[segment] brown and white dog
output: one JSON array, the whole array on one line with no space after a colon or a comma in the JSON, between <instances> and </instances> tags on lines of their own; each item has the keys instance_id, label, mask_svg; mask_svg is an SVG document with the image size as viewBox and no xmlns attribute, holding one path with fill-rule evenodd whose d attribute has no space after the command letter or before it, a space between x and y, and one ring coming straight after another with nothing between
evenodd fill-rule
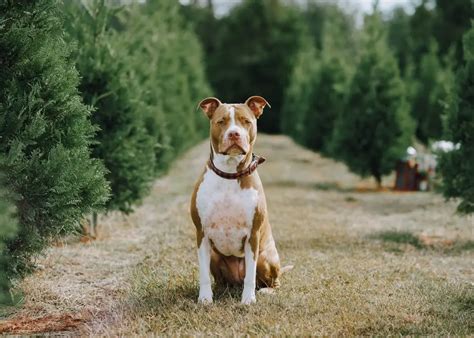
<instances>
[{"instance_id":1,"label":"brown and white dog","mask_svg":"<svg viewBox=\"0 0 474 338\"><path fill-rule=\"evenodd\" d=\"M211 304L213 295L211 287L210 272L217 284L232 285L244 285L242 296L242 303L249 304L256 302L255 291L257 286L273 288L279 287L280 263L267 214L266 202L262 184L256 169L257 165L265 160L252 153L257 134L257 121L268 102L260 96L252 96L243 104L225 104L212 97L202 100L200 106L210 120L210 134L211 152L209 161L195 186L191 201L191 217L196 227L200 278L200 288L198 302Z\"/></svg>"}]
</instances>

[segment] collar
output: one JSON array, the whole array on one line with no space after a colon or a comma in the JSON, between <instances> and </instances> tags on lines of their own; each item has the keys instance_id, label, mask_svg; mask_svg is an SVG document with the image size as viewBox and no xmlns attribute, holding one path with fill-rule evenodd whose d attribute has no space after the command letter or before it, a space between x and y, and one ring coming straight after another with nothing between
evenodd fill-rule
<instances>
[{"instance_id":1,"label":"collar","mask_svg":"<svg viewBox=\"0 0 474 338\"><path fill-rule=\"evenodd\" d=\"M240 171L233 173L224 172L216 167L213 161L213 151L211 146L210 157L208 161L208 167L212 170L219 176L226 179L237 179L246 176L251 175L257 168L261 164L267 160L263 157L256 155L252 152L252 159L250 164L244 169Z\"/></svg>"}]
</instances>

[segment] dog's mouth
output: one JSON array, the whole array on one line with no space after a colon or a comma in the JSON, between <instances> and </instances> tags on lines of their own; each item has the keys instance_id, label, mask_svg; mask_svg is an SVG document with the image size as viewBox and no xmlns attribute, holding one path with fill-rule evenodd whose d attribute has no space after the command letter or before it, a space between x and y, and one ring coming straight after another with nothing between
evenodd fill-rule
<instances>
[{"instance_id":1,"label":"dog's mouth","mask_svg":"<svg viewBox=\"0 0 474 338\"><path fill-rule=\"evenodd\" d=\"M247 151L241 146L235 143L231 145L222 152L220 153L223 155L246 155L247 153Z\"/></svg>"}]
</instances>

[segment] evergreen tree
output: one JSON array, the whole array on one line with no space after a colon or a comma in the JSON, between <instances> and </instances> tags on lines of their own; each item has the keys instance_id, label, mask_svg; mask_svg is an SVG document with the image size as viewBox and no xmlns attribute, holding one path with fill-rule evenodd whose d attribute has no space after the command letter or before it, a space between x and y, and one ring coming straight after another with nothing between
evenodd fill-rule
<instances>
[{"instance_id":1,"label":"evergreen tree","mask_svg":"<svg viewBox=\"0 0 474 338\"><path fill-rule=\"evenodd\" d=\"M385 36L378 13L366 17L364 28L364 38L361 57L356 67L356 72L350 84L344 108L338 119L333 137L332 152L347 164L350 170L362 176L372 175L380 187L382 176L393 170L396 160L404 155L407 147L410 143L412 134L412 122L408 113L403 84L400 79L397 63L387 47Z\"/></svg>"},{"instance_id":2,"label":"evergreen tree","mask_svg":"<svg viewBox=\"0 0 474 338\"><path fill-rule=\"evenodd\" d=\"M438 49L436 44L433 40L429 51L421 58L417 79L410 79L415 82L415 92L412 103L412 115L416 122L416 135L419 140L426 144L431 140L439 139L442 135L442 130L441 113L443 109L443 102L447 100L448 92L446 77L449 70L444 67L441 63L438 56Z\"/></svg>"},{"instance_id":3,"label":"evergreen tree","mask_svg":"<svg viewBox=\"0 0 474 338\"><path fill-rule=\"evenodd\" d=\"M306 126L304 123L307 114L311 113L313 108L311 105L312 95L314 95L313 84L315 75L320 67L317 52L311 43L307 43L305 48L302 48L297 55L294 67L285 93L284 104L282 109L281 126L282 132L290 136L300 144L305 145L305 138Z\"/></svg>"},{"instance_id":4,"label":"evergreen tree","mask_svg":"<svg viewBox=\"0 0 474 338\"><path fill-rule=\"evenodd\" d=\"M435 39L439 42L441 55L445 55L449 53L451 48L455 46L455 58L456 64L461 64L463 60L462 51L463 51L462 42L463 34L468 31L471 25L470 23L474 16L474 1L470 0L435 0L436 5L435 9L436 17L433 27Z\"/></svg>"},{"instance_id":5,"label":"evergreen tree","mask_svg":"<svg viewBox=\"0 0 474 338\"><path fill-rule=\"evenodd\" d=\"M464 48L464 55L465 63L458 73L457 80L456 89L448 106L446 122L446 132L448 139L460 146L452 151L442 155L439 168L443 178L443 193L448 198L458 197L462 200L458 207L458 211L462 213L474 213L474 149L474 23L469 32L465 35L463 40Z\"/></svg>"},{"instance_id":6,"label":"evergreen tree","mask_svg":"<svg viewBox=\"0 0 474 338\"><path fill-rule=\"evenodd\" d=\"M100 128L96 136L93 148L93 157L102 159L108 171L106 178L110 182L112 197L107 203L107 209L131 212L133 204L141 200L148 191L155 174L155 141L144 125L143 104L140 100L140 92L139 79L136 75L133 65L124 48L124 36L120 35L112 26L116 21L116 9L108 7L105 0L95 0L84 4L72 2L66 7L68 17L67 26L70 41L79 44L73 56L81 77L79 88L86 103L94 107L92 121Z\"/></svg>"},{"instance_id":7,"label":"evergreen tree","mask_svg":"<svg viewBox=\"0 0 474 338\"><path fill-rule=\"evenodd\" d=\"M12 298L9 293L10 285L10 280L7 273L11 264L12 264L7 245L9 241L16 237L18 225L16 219L14 218L12 206L11 202L7 200L7 193L2 189L0 189L0 304L11 304Z\"/></svg>"},{"instance_id":8,"label":"evergreen tree","mask_svg":"<svg viewBox=\"0 0 474 338\"><path fill-rule=\"evenodd\" d=\"M431 40L433 37L433 33L436 17L435 11L429 7L429 0L422 0L415 9L414 13L410 16L409 25L410 36L407 38L408 42L405 46L402 45L399 47L404 48L411 49L412 60L421 60L422 56L429 52Z\"/></svg>"},{"instance_id":9,"label":"evergreen tree","mask_svg":"<svg viewBox=\"0 0 474 338\"><path fill-rule=\"evenodd\" d=\"M335 0L332 4L330 1L308 0L302 14L302 18L308 26L309 35L313 43L317 50L323 50L328 41L328 32L336 28L339 34L338 36L332 35L333 40L328 43L338 45L348 51L350 51L352 56L357 52L357 45L355 39L354 32L356 31L355 26L354 16L346 13Z\"/></svg>"},{"instance_id":10,"label":"evergreen tree","mask_svg":"<svg viewBox=\"0 0 474 338\"><path fill-rule=\"evenodd\" d=\"M215 17L212 2L208 2L207 6L204 6L197 4L190 3L189 5L182 5L181 8L185 22L190 23L200 41L203 48L204 55L211 58L216 49L216 32L218 32L220 28L220 21ZM207 68L208 63L204 64Z\"/></svg>"},{"instance_id":11,"label":"evergreen tree","mask_svg":"<svg viewBox=\"0 0 474 338\"><path fill-rule=\"evenodd\" d=\"M7 276L21 275L31 269L30 257L47 245L51 237L76 230L83 215L102 207L108 196L108 189L104 176L104 170L101 161L90 159L90 147L95 131L89 120L90 111L82 102L77 90L78 76L73 64L69 61L70 51L64 40L62 15L56 0L38 1L1 1L0 9L0 154L3 158L1 170L5 176L5 188L16 196L16 206L18 217L18 234L7 242L8 263Z\"/></svg>"},{"instance_id":12,"label":"evergreen tree","mask_svg":"<svg viewBox=\"0 0 474 338\"><path fill-rule=\"evenodd\" d=\"M276 133L280 131L280 110L282 106L284 91L287 86L297 53L301 47L307 27L297 7L279 0L244 0L241 4L235 7L228 16L222 19L219 30L216 34L216 49L213 55L208 55L209 67L208 77L218 97L225 102L239 102L252 95L258 94L268 99L272 106L272 113L264 114L259 123L259 127L263 132Z\"/></svg>"},{"instance_id":13,"label":"evergreen tree","mask_svg":"<svg viewBox=\"0 0 474 338\"><path fill-rule=\"evenodd\" d=\"M341 32L340 26L335 24L334 20L327 20L324 28L322 49L318 56L311 45L303 50L297 61L285 99L282 120L282 130L288 133L298 142L314 150L329 154L329 145L335 121L342 107L349 70L344 61L345 47L336 43L341 41L337 39Z\"/></svg>"},{"instance_id":14,"label":"evergreen tree","mask_svg":"<svg viewBox=\"0 0 474 338\"><path fill-rule=\"evenodd\" d=\"M398 62L401 74L404 76L406 72L406 68L410 66L413 61L412 55L414 40L411 34L410 23L411 18L409 14L408 15L403 7L397 7L393 10L391 18L387 22L388 33L387 34L388 42L391 47Z\"/></svg>"},{"instance_id":15,"label":"evergreen tree","mask_svg":"<svg viewBox=\"0 0 474 338\"><path fill-rule=\"evenodd\" d=\"M152 0L122 16L124 49L129 51L134 62L133 66L141 85L141 101L147 105L146 114L148 120L147 125L150 131L156 138L159 145L157 149L157 169L164 169L179 153L207 135L207 123L200 115L195 113L196 105L202 98L211 95L206 78L201 46L191 27L183 19L179 3L174 0Z\"/></svg>"}]
</instances>

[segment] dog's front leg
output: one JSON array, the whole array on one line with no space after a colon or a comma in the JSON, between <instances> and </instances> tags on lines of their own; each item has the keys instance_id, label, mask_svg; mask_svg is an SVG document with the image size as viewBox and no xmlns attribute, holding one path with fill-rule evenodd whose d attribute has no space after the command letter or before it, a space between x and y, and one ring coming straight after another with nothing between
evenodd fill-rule
<instances>
[{"instance_id":1,"label":"dog's front leg","mask_svg":"<svg viewBox=\"0 0 474 338\"><path fill-rule=\"evenodd\" d=\"M204 304L208 304L212 303L213 299L212 300L213 295L212 293L210 273L211 249L209 240L206 235L202 240L198 249L199 272L200 282L200 286L198 302Z\"/></svg>"},{"instance_id":2,"label":"dog's front leg","mask_svg":"<svg viewBox=\"0 0 474 338\"><path fill-rule=\"evenodd\" d=\"M255 237L250 240L246 240L244 245L245 263L245 270L244 287L242 295L242 304L251 304L256 302L255 290L256 288L256 278L258 247L258 241ZM254 245L251 245L253 241Z\"/></svg>"}]
</instances>

